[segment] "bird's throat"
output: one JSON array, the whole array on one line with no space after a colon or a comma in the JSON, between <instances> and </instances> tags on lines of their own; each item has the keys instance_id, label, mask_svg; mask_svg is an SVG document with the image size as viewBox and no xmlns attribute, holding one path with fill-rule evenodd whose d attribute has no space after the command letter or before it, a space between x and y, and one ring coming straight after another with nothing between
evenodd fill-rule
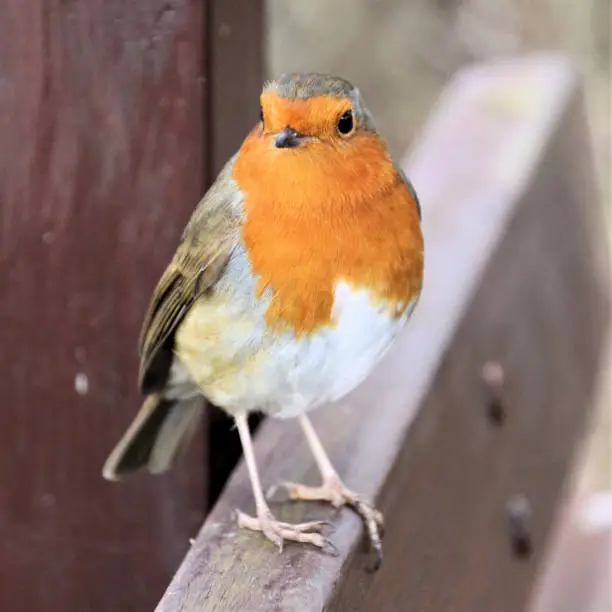
<instances>
[{"instance_id":1,"label":"bird's throat","mask_svg":"<svg viewBox=\"0 0 612 612\"><path fill-rule=\"evenodd\" d=\"M266 314L267 325L278 330L291 330L299 336L333 324L332 313L335 288L340 280L357 289L368 289L372 300L388 305L390 316L397 316L420 292L423 267L423 245L417 208L411 194L393 166L383 146L374 141L361 144L361 155L355 155L350 151L312 151L305 155L301 152L271 160L268 150L258 150L261 141L256 137L247 139L234 165L233 176L244 196L245 216L242 237L254 274L258 277L257 290L260 295L269 288L271 298ZM321 168L330 168L326 174Z\"/></svg>"}]
</instances>

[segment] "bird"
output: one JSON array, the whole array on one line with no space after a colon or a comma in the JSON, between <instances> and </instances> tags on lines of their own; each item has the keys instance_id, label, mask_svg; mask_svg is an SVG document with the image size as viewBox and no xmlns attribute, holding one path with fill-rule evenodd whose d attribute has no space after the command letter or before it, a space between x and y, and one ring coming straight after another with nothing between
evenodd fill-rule
<instances>
[{"instance_id":1,"label":"bird","mask_svg":"<svg viewBox=\"0 0 612 612\"><path fill-rule=\"evenodd\" d=\"M371 373L407 323L419 299L423 285L424 250L419 199L412 183L393 159L359 90L346 80L326 73L287 73L263 84L258 121L197 205L185 227L176 250L152 294L139 336L139 387L144 399L142 406L102 467L103 478L114 481L143 468L156 475L170 469L188 446L207 402L224 410L235 421L252 487L255 514L236 509L238 527L260 532L282 551L285 540L308 544L331 554L336 550L325 533L326 521L292 524L278 521L271 512L256 463L248 416L254 412L281 419L297 418L322 478L319 486L282 482L291 500L320 500L336 507L349 506L361 516L379 568L382 558L383 515L371 502L345 485L326 452L308 416L313 409L333 404L361 384Z\"/></svg>"}]
</instances>

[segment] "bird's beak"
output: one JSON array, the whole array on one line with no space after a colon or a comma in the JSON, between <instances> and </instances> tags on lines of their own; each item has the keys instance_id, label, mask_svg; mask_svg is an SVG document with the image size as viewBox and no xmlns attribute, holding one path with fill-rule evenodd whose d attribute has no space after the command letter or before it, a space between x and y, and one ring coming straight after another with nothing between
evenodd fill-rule
<instances>
[{"instance_id":1,"label":"bird's beak","mask_svg":"<svg viewBox=\"0 0 612 612\"><path fill-rule=\"evenodd\" d=\"M287 126L278 133L275 138L274 142L275 148L294 148L300 145L304 138L304 136L294 129L288 126Z\"/></svg>"}]
</instances>

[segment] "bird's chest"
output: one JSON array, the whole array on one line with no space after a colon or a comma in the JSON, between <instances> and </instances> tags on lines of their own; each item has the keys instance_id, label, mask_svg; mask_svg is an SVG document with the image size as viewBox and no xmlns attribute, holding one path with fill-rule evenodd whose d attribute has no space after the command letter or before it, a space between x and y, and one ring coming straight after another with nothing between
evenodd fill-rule
<instances>
[{"instance_id":1,"label":"bird's chest","mask_svg":"<svg viewBox=\"0 0 612 612\"><path fill-rule=\"evenodd\" d=\"M409 302L399 314L384 301L374 300L368 291L340 280L334 284L331 316L328 322L304 333L269 325L269 314L275 295L269 290L258 293L256 278L240 248L231 259L225 274L213 295L198 301L189 313L177 334L176 345L178 357L200 389L212 402L231 412L259 410L282 417L293 416L327 401L338 399L350 391L366 377L380 359L408 317L413 305ZM300 300L297 293L295 309L305 308L310 302ZM313 313L304 312L306 319Z\"/></svg>"},{"instance_id":2,"label":"bird's chest","mask_svg":"<svg viewBox=\"0 0 612 612\"><path fill-rule=\"evenodd\" d=\"M351 391L369 375L390 346L412 311L414 302L397 315L386 303L373 301L367 290L352 287L344 281L340 281L335 285L331 324L296 339L290 335L279 337L272 350L268 372L272 377L276 376L283 390L283 399L271 409L280 417L290 417L324 403L337 400Z\"/></svg>"}]
</instances>

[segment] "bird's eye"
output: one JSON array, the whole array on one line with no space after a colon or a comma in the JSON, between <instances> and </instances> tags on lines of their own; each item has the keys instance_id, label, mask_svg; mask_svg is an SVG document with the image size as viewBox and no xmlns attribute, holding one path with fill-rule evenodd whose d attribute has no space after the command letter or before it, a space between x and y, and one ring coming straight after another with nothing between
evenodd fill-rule
<instances>
[{"instance_id":1,"label":"bird's eye","mask_svg":"<svg viewBox=\"0 0 612 612\"><path fill-rule=\"evenodd\" d=\"M348 135L353 131L354 125L353 113L351 108L343 113L340 117L337 122L337 129L340 134L344 135Z\"/></svg>"},{"instance_id":2,"label":"bird's eye","mask_svg":"<svg viewBox=\"0 0 612 612\"><path fill-rule=\"evenodd\" d=\"M262 124L264 121L264 117L263 110L260 106L260 114L259 119Z\"/></svg>"}]
</instances>

